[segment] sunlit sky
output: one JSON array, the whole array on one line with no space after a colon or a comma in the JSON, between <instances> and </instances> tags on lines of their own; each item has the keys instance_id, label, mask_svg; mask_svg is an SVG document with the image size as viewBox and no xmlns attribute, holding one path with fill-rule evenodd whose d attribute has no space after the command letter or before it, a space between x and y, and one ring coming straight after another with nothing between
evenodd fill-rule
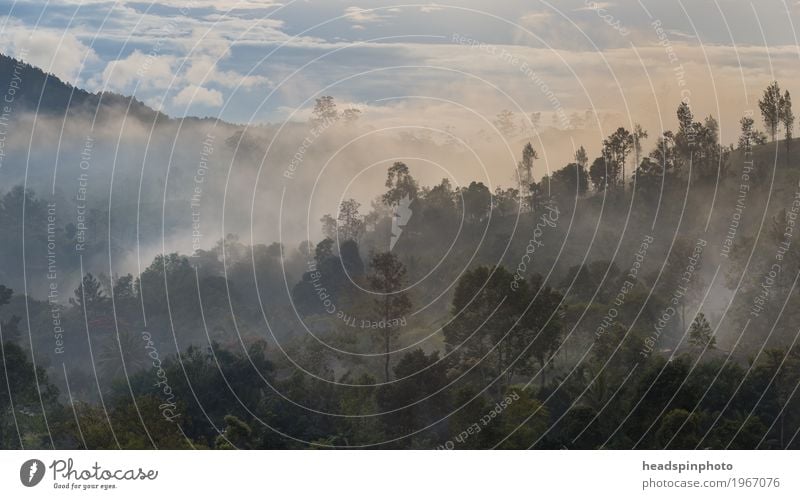
<instances>
[{"instance_id":1,"label":"sunlit sky","mask_svg":"<svg viewBox=\"0 0 800 499\"><path fill-rule=\"evenodd\" d=\"M304 119L315 96L331 94L343 105L355 105L377 121L424 109L433 120L457 108L489 116L508 108L521 118L540 111L546 123L556 126L557 114L595 120L600 116L618 116L621 122L645 121L650 127L672 126L674 108L682 96L690 101L697 114L718 116L723 125L723 139L732 140L725 123L735 123L743 110L753 108L760 90L773 78L793 90L800 64L795 24L800 18L800 2L781 0L619 0L601 3L582 0L456 0L440 4L403 4L380 0L211 1L162 0L158 2L75 0L57 1L0 1L0 51L16 55L90 91L108 90L132 95L172 115L218 116L231 122L259 122Z\"/></svg>"}]
</instances>

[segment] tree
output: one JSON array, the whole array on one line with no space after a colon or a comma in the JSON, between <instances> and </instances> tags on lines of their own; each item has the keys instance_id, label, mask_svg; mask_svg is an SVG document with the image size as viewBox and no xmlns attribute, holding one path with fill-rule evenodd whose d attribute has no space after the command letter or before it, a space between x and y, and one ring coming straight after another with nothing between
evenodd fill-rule
<instances>
[{"instance_id":1,"label":"tree","mask_svg":"<svg viewBox=\"0 0 800 499\"><path fill-rule=\"evenodd\" d=\"M440 359L438 350L426 355L422 349L418 348L404 354L393 368L397 381L391 384L380 386L376 391L375 398L379 409L388 413L381 418L386 434L394 437L408 434L432 421L441 410L437 405L446 397L446 392L434 395L447 381L447 363ZM400 407L406 407L402 410L395 410Z\"/></svg>"},{"instance_id":2,"label":"tree","mask_svg":"<svg viewBox=\"0 0 800 499\"><path fill-rule=\"evenodd\" d=\"M45 370L40 366L34 367L27 354L13 339L18 334L17 325L20 319L12 317L9 322L4 322L0 327L4 339L0 344L0 386L4 387L0 391L0 448L5 449L15 448L23 443L22 439L30 439L32 431L37 431L29 426L39 427L40 432L45 423L37 417L32 418L28 416L39 416L36 408L47 409L42 404L52 405L57 401L57 390L49 382ZM12 290L0 284L0 307L8 303L12 295ZM12 414L12 408L18 411L22 408L27 412L31 411L37 414L26 414L23 419ZM11 419L17 431L11 432L7 431Z\"/></svg>"},{"instance_id":3,"label":"tree","mask_svg":"<svg viewBox=\"0 0 800 499\"><path fill-rule=\"evenodd\" d=\"M314 125L319 126L337 121L339 117L336 104L332 96L322 96L324 97L317 98L312 113L311 121Z\"/></svg>"},{"instance_id":4,"label":"tree","mask_svg":"<svg viewBox=\"0 0 800 499\"><path fill-rule=\"evenodd\" d=\"M764 90L763 98L759 101L759 105L765 125L773 142L776 140L777 131L781 116L781 101L782 99L779 85L775 80Z\"/></svg>"},{"instance_id":5,"label":"tree","mask_svg":"<svg viewBox=\"0 0 800 499\"><path fill-rule=\"evenodd\" d=\"M554 197L560 197L568 199L572 199L583 196L587 192L589 185L589 176L585 168L578 163L571 163L563 168L554 172L551 178L551 192Z\"/></svg>"},{"instance_id":6,"label":"tree","mask_svg":"<svg viewBox=\"0 0 800 499\"><path fill-rule=\"evenodd\" d=\"M157 255L152 262L141 274L136 285L148 317L157 317L166 318L171 312L175 321L188 329L196 325L200 327L201 318L197 309L198 303L196 288L197 272L190 263L187 257L174 252L167 255ZM234 240L228 238L227 243L220 241L217 250L221 251L223 247L230 247L233 251L225 250L229 262L233 260L230 255L239 253ZM203 296L208 299L208 303L215 303L213 299ZM186 292L189 289L195 289L195 293Z\"/></svg>"},{"instance_id":7,"label":"tree","mask_svg":"<svg viewBox=\"0 0 800 499\"><path fill-rule=\"evenodd\" d=\"M379 297L374 300L373 309L379 321L377 330L380 334L384 349L384 372L385 382L390 380L390 368L391 342L399 333L396 324L404 320L406 315L411 309L412 305L407 293L402 290L406 273L405 267L393 253L388 252L374 254L371 259L370 264L372 271L367 279L374 292L379 293Z\"/></svg>"},{"instance_id":8,"label":"tree","mask_svg":"<svg viewBox=\"0 0 800 499\"><path fill-rule=\"evenodd\" d=\"M488 188L482 182L473 182L465 189L461 189L461 192L466 220L473 223L485 220L489 215L492 205L492 195Z\"/></svg>"},{"instance_id":9,"label":"tree","mask_svg":"<svg viewBox=\"0 0 800 499\"><path fill-rule=\"evenodd\" d=\"M634 127L633 138L633 146L635 158L634 170L640 166L642 149L642 140L648 138L648 132L642 128L640 124L636 123Z\"/></svg>"},{"instance_id":10,"label":"tree","mask_svg":"<svg viewBox=\"0 0 800 499\"><path fill-rule=\"evenodd\" d=\"M753 139L755 131L754 128L754 121L752 117L744 116L739 122L740 124L741 134L738 140L738 149L747 150L753 145Z\"/></svg>"},{"instance_id":11,"label":"tree","mask_svg":"<svg viewBox=\"0 0 800 499\"><path fill-rule=\"evenodd\" d=\"M350 276L357 277L363 274L364 269L364 265L360 255L359 247L356 241L351 239L344 242L340 245L340 256L341 264Z\"/></svg>"},{"instance_id":12,"label":"tree","mask_svg":"<svg viewBox=\"0 0 800 499\"><path fill-rule=\"evenodd\" d=\"M621 179L614 177L614 185L620 180L624 191L625 185L625 165L627 156L633 148L634 142L634 138L632 134L623 127L620 127L603 142L605 155L611 159L614 163L622 168L622 175Z\"/></svg>"},{"instance_id":13,"label":"tree","mask_svg":"<svg viewBox=\"0 0 800 499\"><path fill-rule=\"evenodd\" d=\"M527 280L518 278L502 266L494 267L479 266L464 273L457 283L451 307L452 320L444 327L444 341L458 369L469 370L485 384L494 383L498 394L503 393L516 374L533 374L533 365L540 365L540 379L544 382L544 369L561 336L561 325L555 313L561 300L561 295L542 285L540 276L536 275Z\"/></svg>"},{"instance_id":14,"label":"tree","mask_svg":"<svg viewBox=\"0 0 800 499\"><path fill-rule=\"evenodd\" d=\"M333 218L330 214L324 214L320 220L322 226L321 230L323 235L326 239L335 240L337 237L338 232L337 223L337 219Z\"/></svg>"},{"instance_id":15,"label":"tree","mask_svg":"<svg viewBox=\"0 0 800 499\"><path fill-rule=\"evenodd\" d=\"M388 206L397 206L402 199L406 198L412 200L416 198L418 190L417 182L410 174L407 165L401 162L395 162L388 170L385 185L388 190L382 197L383 202Z\"/></svg>"},{"instance_id":16,"label":"tree","mask_svg":"<svg viewBox=\"0 0 800 499\"><path fill-rule=\"evenodd\" d=\"M767 142L767 138L765 134L755 128L755 123L752 117L748 116L743 116L740 121L741 134L738 140L737 148L745 151L757 145L762 145Z\"/></svg>"},{"instance_id":17,"label":"tree","mask_svg":"<svg viewBox=\"0 0 800 499\"><path fill-rule=\"evenodd\" d=\"M689 105L685 102L681 102L676 112L678 120L679 126L679 132L688 133L690 132L693 124L693 114Z\"/></svg>"},{"instance_id":18,"label":"tree","mask_svg":"<svg viewBox=\"0 0 800 499\"><path fill-rule=\"evenodd\" d=\"M710 180L716 178L719 174L718 170L725 170L729 165L727 160L728 154L727 150L722 148L719 142L719 124L713 116L707 116L703 123L694 123L694 141L693 150L698 151L694 156L696 166L693 171L699 179Z\"/></svg>"},{"instance_id":19,"label":"tree","mask_svg":"<svg viewBox=\"0 0 800 499\"><path fill-rule=\"evenodd\" d=\"M226 426L222 434L218 435L215 440L215 448L228 450L237 449L253 449L252 445L253 431L249 425L234 415L227 414L224 418Z\"/></svg>"},{"instance_id":20,"label":"tree","mask_svg":"<svg viewBox=\"0 0 800 499\"><path fill-rule=\"evenodd\" d=\"M531 195L531 190L534 183L533 178L533 174L534 160L538 159L538 154L529 141L522 150L522 160L518 163L517 168L518 176L520 180L520 197L524 200L528 199Z\"/></svg>"},{"instance_id":21,"label":"tree","mask_svg":"<svg viewBox=\"0 0 800 499\"><path fill-rule=\"evenodd\" d=\"M525 449L542 438L549 428L549 412L547 407L534 397L534 389L523 390L516 388L511 388L506 396L505 401L513 400L497 417L495 432L502 437L502 442L497 448L504 449Z\"/></svg>"},{"instance_id":22,"label":"tree","mask_svg":"<svg viewBox=\"0 0 800 499\"><path fill-rule=\"evenodd\" d=\"M514 114L508 110L502 110L497 116L493 123L504 137L512 137L516 135L517 129L514 120Z\"/></svg>"},{"instance_id":23,"label":"tree","mask_svg":"<svg viewBox=\"0 0 800 499\"><path fill-rule=\"evenodd\" d=\"M19 338L20 334L18 326L21 320L19 317L14 315L7 321L0 323L0 332L2 335L2 341L16 342ZM10 299L13 294L12 290L0 284L0 308L4 305L9 303Z\"/></svg>"},{"instance_id":24,"label":"tree","mask_svg":"<svg viewBox=\"0 0 800 499\"><path fill-rule=\"evenodd\" d=\"M124 329L119 329L118 334L105 338L97 352L95 359L102 377L105 381L115 381L124 378L126 373L130 375L142 369L152 362L143 352L143 343L140 337Z\"/></svg>"},{"instance_id":25,"label":"tree","mask_svg":"<svg viewBox=\"0 0 800 499\"><path fill-rule=\"evenodd\" d=\"M651 152L650 156L660 164L665 172L671 171L676 172L680 172L680 164L677 158L678 152L677 153L676 139L674 135L671 131L666 131L658 141L655 149Z\"/></svg>"},{"instance_id":26,"label":"tree","mask_svg":"<svg viewBox=\"0 0 800 499\"><path fill-rule=\"evenodd\" d=\"M785 134L785 144L787 156L787 164L789 163L789 159L791 144L794 121L794 117L792 109L791 95L788 90L787 90L781 100L780 111L780 119L784 126Z\"/></svg>"},{"instance_id":27,"label":"tree","mask_svg":"<svg viewBox=\"0 0 800 499\"><path fill-rule=\"evenodd\" d=\"M674 135L675 156L674 157L676 170L682 170L684 165L688 164L693 158L693 153L696 147L697 127L700 124L694 122L694 117L690 107L686 102L681 102L676 112L679 125L678 131Z\"/></svg>"},{"instance_id":28,"label":"tree","mask_svg":"<svg viewBox=\"0 0 800 499\"><path fill-rule=\"evenodd\" d=\"M330 238L326 238L316 245L315 250L315 260L318 266L323 264L326 260L334 255L333 248L334 244L334 240Z\"/></svg>"},{"instance_id":29,"label":"tree","mask_svg":"<svg viewBox=\"0 0 800 499\"><path fill-rule=\"evenodd\" d=\"M134 277L129 273L116 279L113 288L113 294L116 301L124 301L136 299L136 291L134 285Z\"/></svg>"},{"instance_id":30,"label":"tree","mask_svg":"<svg viewBox=\"0 0 800 499\"><path fill-rule=\"evenodd\" d=\"M106 304L108 299L104 294L101 283L91 273L87 273L82 280L81 284L74 291L74 298L70 298L70 303L80 308L85 309L87 313L90 317L99 313L101 307Z\"/></svg>"},{"instance_id":31,"label":"tree","mask_svg":"<svg viewBox=\"0 0 800 499\"><path fill-rule=\"evenodd\" d=\"M541 112L532 112L530 116L531 123L535 131L537 130L541 122Z\"/></svg>"},{"instance_id":32,"label":"tree","mask_svg":"<svg viewBox=\"0 0 800 499\"><path fill-rule=\"evenodd\" d=\"M497 187L492 199L493 203L492 209L499 217L503 217L513 215L519 213L520 206L518 189L510 188L502 189L501 187Z\"/></svg>"},{"instance_id":33,"label":"tree","mask_svg":"<svg viewBox=\"0 0 800 499\"><path fill-rule=\"evenodd\" d=\"M358 242L364 230L364 220L359 213L360 203L354 199L348 199L341 203L337 220L338 234L343 241L352 240Z\"/></svg>"},{"instance_id":34,"label":"tree","mask_svg":"<svg viewBox=\"0 0 800 499\"><path fill-rule=\"evenodd\" d=\"M576 163L584 169L588 167L589 160L585 148L581 145L575 154L574 158Z\"/></svg>"},{"instance_id":35,"label":"tree","mask_svg":"<svg viewBox=\"0 0 800 499\"><path fill-rule=\"evenodd\" d=\"M341 119L345 122L345 124L351 125L356 123L359 119L361 115L361 110L354 108L348 108L343 111L341 115Z\"/></svg>"},{"instance_id":36,"label":"tree","mask_svg":"<svg viewBox=\"0 0 800 499\"><path fill-rule=\"evenodd\" d=\"M508 366L511 342L506 342L501 346L500 341L510 330L518 318L523 293L511 291L511 285L514 281L514 276L503 267L492 268L481 266L465 272L457 283L451 307L452 320L444 328L444 340L447 348L459 369L466 370L472 369L473 375L479 376L481 383L489 383L507 367L513 370L513 366ZM521 286L526 286L523 280Z\"/></svg>"},{"instance_id":37,"label":"tree","mask_svg":"<svg viewBox=\"0 0 800 499\"><path fill-rule=\"evenodd\" d=\"M712 332L711 326L703 313L698 313L691 325L689 332L689 342L693 347L700 348L707 348L711 349L715 348L716 340Z\"/></svg>"},{"instance_id":38,"label":"tree","mask_svg":"<svg viewBox=\"0 0 800 499\"><path fill-rule=\"evenodd\" d=\"M527 185L533 182L533 172L534 160L538 159L538 154L529 141L523 148L522 159L518 164L518 168L519 176L523 185Z\"/></svg>"},{"instance_id":39,"label":"tree","mask_svg":"<svg viewBox=\"0 0 800 499\"><path fill-rule=\"evenodd\" d=\"M589 170L589 177L595 190L599 192L604 190L608 187L615 184L619 173L618 163L608 156L604 155L595 159Z\"/></svg>"},{"instance_id":40,"label":"tree","mask_svg":"<svg viewBox=\"0 0 800 499\"><path fill-rule=\"evenodd\" d=\"M429 190L425 192L422 210L425 218L436 223L450 221L452 221L456 216L455 194L451 183L448 179L444 178L440 183Z\"/></svg>"}]
</instances>

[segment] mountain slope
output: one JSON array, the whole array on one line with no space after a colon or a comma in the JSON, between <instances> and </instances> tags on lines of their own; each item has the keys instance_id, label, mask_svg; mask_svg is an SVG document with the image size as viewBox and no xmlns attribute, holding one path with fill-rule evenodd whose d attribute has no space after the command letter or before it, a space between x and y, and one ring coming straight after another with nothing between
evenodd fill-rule
<instances>
[{"instance_id":1,"label":"mountain slope","mask_svg":"<svg viewBox=\"0 0 800 499\"><path fill-rule=\"evenodd\" d=\"M63 81L56 76L45 72L39 68L0 53L0 91L3 95L4 104L11 106L15 109L49 115L82 114L98 112L98 116L101 120L110 109L126 109L130 103L129 113L145 122L170 120L170 118L164 114L154 110L133 97L129 97L110 92L91 93Z\"/></svg>"}]
</instances>

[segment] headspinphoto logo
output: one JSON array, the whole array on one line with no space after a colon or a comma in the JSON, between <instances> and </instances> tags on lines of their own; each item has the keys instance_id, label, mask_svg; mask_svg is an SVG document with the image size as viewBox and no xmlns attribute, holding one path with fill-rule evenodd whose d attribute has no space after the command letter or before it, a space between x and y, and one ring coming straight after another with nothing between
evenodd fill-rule
<instances>
[{"instance_id":1,"label":"headspinphoto logo","mask_svg":"<svg viewBox=\"0 0 800 499\"><path fill-rule=\"evenodd\" d=\"M45 470L45 466L43 462L37 459L30 459L23 463L20 469L20 479L23 485L27 487L34 487L40 483L44 476Z\"/></svg>"}]
</instances>

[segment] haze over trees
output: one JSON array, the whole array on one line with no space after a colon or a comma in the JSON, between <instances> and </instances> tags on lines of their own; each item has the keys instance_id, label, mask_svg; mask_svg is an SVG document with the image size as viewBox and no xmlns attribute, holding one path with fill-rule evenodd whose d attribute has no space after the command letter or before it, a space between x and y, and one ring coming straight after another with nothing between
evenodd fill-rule
<instances>
[{"instance_id":1,"label":"haze over trees","mask_svg":"<svg viewBox=\"0 0 800 499\"><path fill-rule=\"evenodd\" d=\"M0 445L4 448L244 448L368 447L389 448L653 448L776 449L800 447L800 399L794 389L800 380L800 349L795 341L800 320L800 297L793 285L800 263L800 250L785 237L795 214L792 203L800 169L790 156L794 121L790 93L771 83L759 104L768 138L786 145L768 144L756 116L743 116L737 145L721 145L715 117L697 118L686 102L676 107L673 131L615 128L597 144L575 144L575 158L543 175L538 152L507 110L497 116L495 125L518 150L516 159L494 165L514 181L500 186L480 177L459 184L448 179L430 183L419 180L423 165L413 159L388 161L371 199L343 196L302 243L272 242L230 233L188 255L168 248L128 275L108 274L108 249L100 244L78 257L73 252L78 229L60 218L48 234L48 200L22 186L5 188L0 197L0 240L26 243L0 245L0 333L3 363L0 384ZM9 286L23 264L37 259L28 275L46 276L50 241L57 249L58 272L75 278L55 280L57 300ZM358 126L359 110L340 110L333 96L320 96L302 127ZM220 141L236 147L249 143L245 132ZM776 150L785 151L786 162L767 161ZM730 239L730 256L720 256L725 239ZM747 198L740 193L746 166ZM101 209L96 221L113 218ZM761 295L768 278L770 293Z\"/></svg>"}]
</instances>

